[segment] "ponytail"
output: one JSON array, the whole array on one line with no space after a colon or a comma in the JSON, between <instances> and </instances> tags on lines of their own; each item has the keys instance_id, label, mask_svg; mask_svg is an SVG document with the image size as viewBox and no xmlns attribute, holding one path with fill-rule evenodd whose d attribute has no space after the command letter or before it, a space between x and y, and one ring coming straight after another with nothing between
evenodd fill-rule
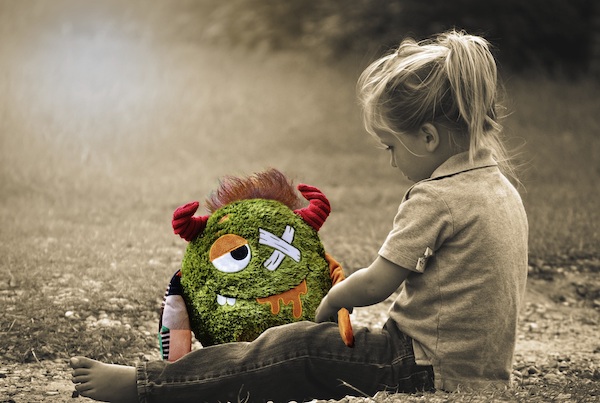
<instances>
[{"instance_id":1,"label":"ponytail","mask_svg":"<svg viewBox=\"0 0 600 403\"><path fill-rule=\"evenodd\" d=\"M470 137L470 150L478 150L482 145L485 133L500 130L500 126L495 120L495 110L497 75L496 65L485 40L479 37L450 32L446 34L442 34L439 39L441 45L446 46L449 50L445 60L445 67L447 75L460 115L467 125Z\"/></svg>"}]
</instances>

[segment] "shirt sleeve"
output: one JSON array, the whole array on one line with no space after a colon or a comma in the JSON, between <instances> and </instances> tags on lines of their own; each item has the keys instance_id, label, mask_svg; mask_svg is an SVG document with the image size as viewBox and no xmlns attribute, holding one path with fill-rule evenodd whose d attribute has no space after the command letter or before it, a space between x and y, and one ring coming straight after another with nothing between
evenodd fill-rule
<instances>
[{"instance_id":1,"label":"shirt sleeve","mask_svg":"<svg viewBox=\"0 0 600 403\"><path fill-rule=\"evenodd\" d=\"M428 261L440 247L453 233L453 222L451 212L442 197L434 190L432 185L427 182L416 185L408 191L399 207L392 229L379 251L380 256L406 269L417 272L424 272Z\"/></svg>"}]
</instances>

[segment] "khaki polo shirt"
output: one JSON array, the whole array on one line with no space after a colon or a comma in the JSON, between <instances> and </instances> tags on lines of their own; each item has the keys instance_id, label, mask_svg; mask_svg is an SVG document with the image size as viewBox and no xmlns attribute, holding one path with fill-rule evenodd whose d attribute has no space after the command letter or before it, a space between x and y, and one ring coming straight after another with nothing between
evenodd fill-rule
<instances>
[{"instance_id":1,"label":"khaki polo shirt","mask_svg":"<svg viewBox=\"0 0 600 403\"><path fill-rule=\"evenodd\" d=\"M528 224L522 201L517 191L500 171L489 150L481 150L470 163L468 153L456 154L439 167L430 178L417 183L406 192L394 221L394 225L379 253L382 257L412 271L402 285L399 295L390 309L390 317L395 320L401 330L412 338L417 364L434 366L435 388L451 391L459 386L478 389L490 386L509 386L516 337L518 313L524 297L528 263Z\"/></svg>"}]
</instances>

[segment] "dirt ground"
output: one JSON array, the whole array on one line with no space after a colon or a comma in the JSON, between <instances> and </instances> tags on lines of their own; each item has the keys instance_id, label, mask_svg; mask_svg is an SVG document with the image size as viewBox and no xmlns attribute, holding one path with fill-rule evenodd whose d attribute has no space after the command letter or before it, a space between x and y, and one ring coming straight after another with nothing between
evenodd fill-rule
<instances>
[{"instance_id":1,"label":"dirt ground","mask_svg":"<svg viewBox=\"0 0 600 403\"><path fill-rule=\"evenodd\" d=\"M568 401L589 402L600 401L600 279L596 270L580 270L576 267L559 269L548 276L542 265L532 269L534 273L529 279L527 301L522 313L515 356L514 379L518 388L537 397L534 401L544 401L543 390L551 390L552 401ZM34 353L34 362L25 364L9 362L0 357L0 403L30 403L46 401L59 402L88 401L76 394L70 380L70 371L65 359L47 360L37 360ZM382 304L374 307L360 309L355 312L353 320L355 326L379 326L385 319L386 307ZM154 324L150 320L146 329L136 329L153 338ZM158 358L157 351L150 351L140 359ZM440 401L453 401L452 394ZM575 379L578 391L571 390ZM422 396L415 401L430 400ZM439 401L440 397L436 393L434 400Z\"/></svg>"}]
</instances>

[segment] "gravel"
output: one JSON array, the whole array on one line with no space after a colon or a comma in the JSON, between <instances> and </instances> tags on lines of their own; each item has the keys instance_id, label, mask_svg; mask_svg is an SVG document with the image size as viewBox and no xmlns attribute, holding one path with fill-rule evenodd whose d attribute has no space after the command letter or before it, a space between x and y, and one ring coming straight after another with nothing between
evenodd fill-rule
<instances>
[{"instance_id":1,"label":"gravel","mask_svg":"<svg viewBox=\"0 0 600 403\"><path fill-rule=\"evenodd\" d=\"M600 402L600 312L593 299L585 298L583 287L594 289L600 280L597 273L583 273L565 274L551 280L537 277L529 279L527 302L521 314L513 375L515 390L506 401L561 401ZM0 358L0 403L71 402L83 401L77 395L70 380L71 373L66 359L39 360L32 349L33 362L19 363ZM489 396L463 396L437 393L432 395L395 396L379 395L374 399L378 402L397 401L487 401ZM379 327L385 322L388 302L373 307L356 309L352 318L354 326L364 326ZM119 320L104 313L80 318L90 328L98 327L125 326ZM145 337L154 339L155 319L150 318L145 325L129 329ZM149 360L158 359L158 349L137 353L138 360ZM343 401L374 401L358 397L349 397ZM126 301L121 301L125 311L131 312ZM73 317L76 313L67 311L64 316Z\"/></svg>"}]
</instances>

